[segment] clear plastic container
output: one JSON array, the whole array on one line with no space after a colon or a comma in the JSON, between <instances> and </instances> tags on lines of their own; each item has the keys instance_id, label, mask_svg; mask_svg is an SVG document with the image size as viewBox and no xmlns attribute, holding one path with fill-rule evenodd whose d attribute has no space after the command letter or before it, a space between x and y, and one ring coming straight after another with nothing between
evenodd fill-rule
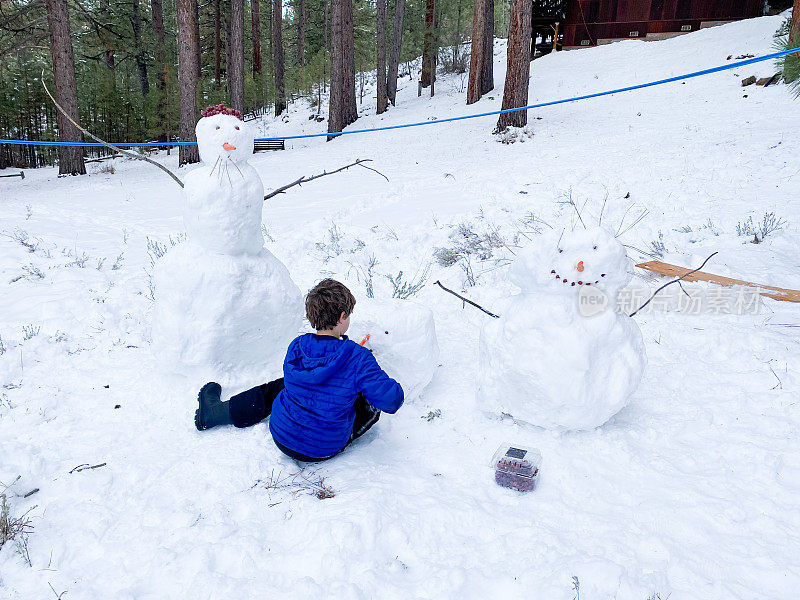
<instances>
[{"instance_id":1,"label":"clear plastic container","mask_svg":"<svg viewBox=\"0 0 800 600\"><path fill-rule=\"evenodd\" d=\"M523 492L532 491L535 487L542 459L541 452L535 448L528 448L512 444L504 444L495 452L491 465L495 472L495 480L498 485Z\"/></svg>"}]
</instances>

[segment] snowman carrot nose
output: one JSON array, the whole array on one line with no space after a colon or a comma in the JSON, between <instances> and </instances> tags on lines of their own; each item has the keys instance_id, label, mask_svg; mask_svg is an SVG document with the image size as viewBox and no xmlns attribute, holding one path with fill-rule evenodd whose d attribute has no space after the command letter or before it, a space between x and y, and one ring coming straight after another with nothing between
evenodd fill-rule
<instances>
[{"instance_id":1,"label":"snowman carrot nose","mask_svg":"<svg viewBox=\"0 0 800 600\"><path fill-rule=\"evenodd\" d=\"M232 145L227 142L226 141L223 145L223 147L224 149L229 151L234 150L236 150L236 147Z\"/></svg>"},{"instance_id":2,"label":"snowman carrot nose","mask_svg":"<svg viewBox=\"0 0 800 600\"><path fill-rule=\"evenodd\" d=\"M584 270L584 265L583 261L579 261L577 264L576 269L579 272L583 272Z\"/></svg>"},{"instance_id":3,"label":"snowman carrot nose","mask_svg":"<svg viewBox=\"0 0 800 600\"><path fill-rule=\"evenodd\" d=\"M360 343L361 346L364 346L369 340L371 336L369 335L371 334L366 334L366 335L362 340Z\"/></svg>"}]
</instances>

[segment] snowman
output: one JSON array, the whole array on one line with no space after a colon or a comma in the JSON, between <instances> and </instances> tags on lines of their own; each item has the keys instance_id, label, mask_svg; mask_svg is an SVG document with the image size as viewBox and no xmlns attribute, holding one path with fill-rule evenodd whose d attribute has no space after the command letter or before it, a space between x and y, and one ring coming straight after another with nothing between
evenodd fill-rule
<instances>
[{"instance_id":1,"label":"snowman","mask_svg":"<svg viewBox=\"0 0 800 600\"><path fill-rule=\"evenodd\" d=\"M357 342L365 341L364 345L372 351L382 369L403 387L405 400L409 401L418 397L431 381L438 365L439 351L432 311L425 306L412 301L395 299L389 300L359 299L355 308L350 329L350 337Z\"/></svg>"},{"instance_id":2,"label":"snowman","mask_svg":"<svg viewBox=\"0 0 800 600\"><path fill-rule=\"evenodd\" d=\"M155 302L152 329L152 349L164 368L186 374L198 381L214 380L228 383L263 379L279 372L288 344L301 328L303 312L301 294L284 265L262 245L261 218L264 194L263 185L257 172L247 161L253 152L254 134L238 112L220 105L206 110L196 126L196 134L202 165L186 175L183 220L187 236L185 241L173 248L159 260L154 269Z\"/></svg>"},{"instance_id":3,"label":"snowman","mask_svg":"<svg viewBox=\"0 0 800 600\"><path fill-rule=\"evenodd\" d=\"M621 243L600 226L571 231L547 233L518 255L508 276L522 291L507 300L499 318L485 322L480 337L481 370L478 401L509 414L517 420L550 429L585 430L600 426L625 406L639 384L646 361L642 336L637 324L628 316L615 311L616 294L630 280L632 267Z\"/></svg>"}]
</instances>

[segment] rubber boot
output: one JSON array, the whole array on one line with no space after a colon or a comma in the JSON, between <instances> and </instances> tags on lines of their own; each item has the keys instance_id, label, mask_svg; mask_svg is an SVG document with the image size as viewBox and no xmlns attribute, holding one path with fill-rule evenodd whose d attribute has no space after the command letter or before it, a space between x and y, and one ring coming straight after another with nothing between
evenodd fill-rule
<instances>
[{"instance_id":1,"label":"rubber boot","mask_svg":"<svg viewBox=\"0 0 800 600\"><path fill-rule=\"evenodd\" d=\"M198 430L206 430L219 425L226 425L233 424L229 407L229 402L221 402L221 386L215 382L209 382L202 387L198 395L198 408L195 412L195 425Z\"/></svg>"}]
</instances>

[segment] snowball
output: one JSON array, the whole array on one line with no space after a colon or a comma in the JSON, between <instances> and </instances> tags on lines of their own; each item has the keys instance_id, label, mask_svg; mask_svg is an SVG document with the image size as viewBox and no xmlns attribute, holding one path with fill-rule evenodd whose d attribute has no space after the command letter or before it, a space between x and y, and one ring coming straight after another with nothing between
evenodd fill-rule
<instances>
[{"instance_id":1,"label":"snowball","mask_svg":"<svg viewBox=\"0 0 800 600\"><path fill-rule=\"evenodd\" d=\"M370 338L366 346L371 349L380 366L393 378L401 384L407 401L416 398L430 382L438 365L439 351L432 311L425 306L406 300L389 300L359 299L353 313L349 335L354 341L359 342L369 333Z\"/></svg>"},{"instance_id":2,"label":"snowball","mask_svg":"<svg viewBox=\"0 0 800 600\"><path fill-rule=\"evenodd\" d=\"M156 295L152 332L152 349L166 369L181 371L188 367L191 374L221 381L246 378L269 379L278 377L288 344L297 335L302 326L301 295L284 265L265 248L255 255L230 256L207 252L192 241L187 241L171 249L157 264L154 275Z\"/></svg>"},{"instance_id":3,"label":"snowball","mask_svg":"<svg viewBox=\"0 0 800 600\"><path fill-rule=\"evenodd\" d=\"M480 336L480 368L479 402L511 414L514 418L547 428L578 430L594 428L602 424L624 407L640 382L646 360L643 340L637 324L626 315L615 313L613 300L600 312L591 316L579 310L579 292L593 286L602 293L614 294L630 279L629 264L622 245L610 234L599 227L544 236L520 254L511 269L510 278L523 292L507 300L500 313L502 318L486 320Z\"/></svg>"}]
</instances>

